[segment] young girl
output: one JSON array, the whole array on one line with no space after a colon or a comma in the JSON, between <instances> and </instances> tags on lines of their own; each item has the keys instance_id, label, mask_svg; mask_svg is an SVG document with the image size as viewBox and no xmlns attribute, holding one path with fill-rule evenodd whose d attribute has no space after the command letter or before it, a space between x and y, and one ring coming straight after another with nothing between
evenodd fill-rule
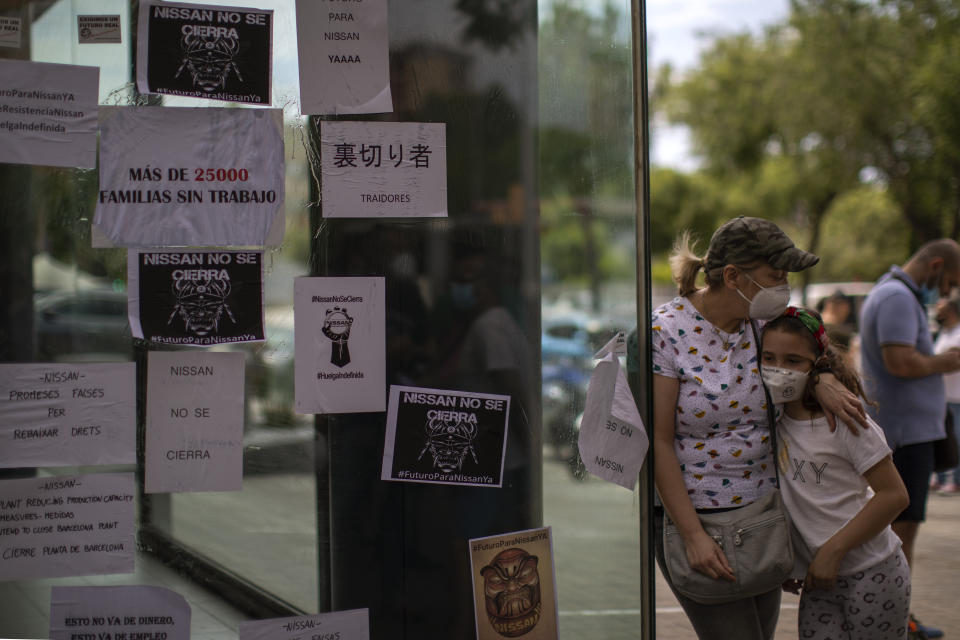
<instances>
[{"instance_id":1,"label":"young girl","mask_svg":"<svg viewBox=\"0 0 960 640\"><path fill-rule=\"evenodd\" d=\"M797 580L788 581L784 588L795 593L802 586L799 615L799 638L838 638L879 640L907 637L910 588L909 570L898 539L889 525L908 504L907 492L894 465L881 428L871 421L870 428L856 435L847 428L831 429L810 390L820 372L829 370L853 392L863 396L861 384L850 364L829 343L820 317L814 312L789 306L785 313L763 327L761 374L774 402L783 404L784 410L777 426L780 485L785 503L796 530Z\"/></svg>"}]
</instances>

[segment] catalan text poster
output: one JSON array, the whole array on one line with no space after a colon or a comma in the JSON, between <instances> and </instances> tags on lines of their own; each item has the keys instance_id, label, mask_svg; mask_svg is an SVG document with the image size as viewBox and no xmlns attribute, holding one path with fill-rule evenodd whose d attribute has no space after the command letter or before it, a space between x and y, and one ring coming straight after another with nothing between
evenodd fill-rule
<instances>
[{"instance_id":1,"label":"catalan text poster","mask_svg":"<svg viewBox=\"0 0 960 640\"><path fill-rule=\"evenodd\" d=\"M137 49L137 87L140 92L200 98L266 106L271 104L272 37L273 11L229 6L160 2L156 0L141 0L140 5Z\"/></svg>"},{"instance_id":2,"label":"catalan text poster","mask_svg":"<svg viewBox=\"0 0 960 640\"><path fill-rule=\"evenodd\" d=\"M470 561L476 625L477 640L499 640L517 637L532 640L556 640L559 636L557 594L552 544L551 527L546 527L469 540Z\"/></svg>"},{"instance_id":3,"label":"catalan text poster","mask_svg":"<svg viewBox=\"0 0 960 640\"><path fill-rule=\"evenodd\" d=\"M135 446L136 442L135 365L131 363L92 363L88 364L44 363L0 364L0 468L36 467L111 464L130 464L136 462Z\"/></svg>"},{"instance_id":4,"label":"catalan text poster","mask_svg":"<svg viewBox=\"0 0 960 640\"><path fill-rule=\"evenodd\" d=\"M49 639L54 640L190 640L191 608L183 596L167 588L154 586L131 585L127 586L89 586L51 587Z\"/></svg>"},{"instance_id":5,"label":"catalan text poster","mask_svg":"<svg viewBox=\"0 0 960 640\"><path fill-rule=\"evenodd\" d=\"M490 487L501 487L506 449L510 396L449 390L395 386L390 386L390 392L382 469L382 480Z\"/></svg>"},{"instance_id":6,"label":"catalan text poster","mask_svg":"<svg viewBox=\"0 0 960 640\"><path fill-rule=\"evenodd\" d=\"M240 352L185 351L165 352L149 352L147 375L147 412L145 450L145 492L150 493L200 491L236 491L242 488L242 466L244 411L244 354Z\"/></svg>"},{"instance_id":7,"label":"catalan text poster","mask_svg":"<svg viewBox=\"0 0 960 640\"><path fill-rule=\"evenodd\" d=\"M386 378L385 355L385 300L384 277L297 277L294 282L295 345L295 411L300 414L375 412L384 411Z\"/></svg>"},{"instance_id":8,"label":"catalan text poster","mask_svg":"<svg viewBox=\"0 0 960 640\"><path fill-rule=\"evenodd\" d=\"M437 123L323 121L320 126L323 216L328 218L433 217L447 217L447 180L445 124Z\"/></svg>"},{"instance_id":9,"label":"catalan text poster","mask_svg":"<svg viewBox=\"0 0 960 640\"><path fill-rule=\"evenodd\" d=\"M0 60L0 162L5 163L68 167L93 168L96 164L98 113L99 69L95 67L12 60ZM3 37L2 17L0 17L0 42Z\"/></svg>"},{"instance_id":10,"label":"catalan text poster","mask_svg":"<svg viewBox=\"0 0 960 640\"><path fill-rule=\"evenodd\" d=\"M102 15L80 14L77 19L78 44L116 44L121 43L121 16L117 14Z\"/></svg>"},{"instance_id":11,"label":"catalan text poster","mask_svg":"<svg viewBox=\"0 0 960 640\"><path fill-rule=\"evenodd\" d=\"M273 110L210 108L119 107L105 110L101 125L99 187L94 220L94 246L121 246L131 248L190 246L259 246L281 243L283 234L284 168L281 111Z\"/></svg>"},{"instance_id":12,"label":"catalan text poster","mask_svg":"<svg viewBox=\"0 0 960 640\"><path fill-rule=\"evenodd\" d=\"M296 4L301 100L301 111L305 114L349 114L393 112L389 78L388 0L366 0L362 2L318 2L314 0L297 0Z\"/></svg>"},{"instance_id":13,"label":"catalan text poster","mask_svg":"<svg viewBox=\"0 0 960 640\"><path fill-rule=\"evenodd\" d=\"M134 571L135 542L134 537L134 510L135 482L133 473L110 473L75 476L52 476L0 481L0 581L73 576L130 573Z\"/></svg>"},{"instance_id":14,"label":"catalan text poster","mask_svg":"<svg viewBox=\"0 0 960 640\"><path fill-rule=\"evenodd\" d=\"M20 48L21 44L21 32L22 26L20 17L14 17L0 16L0 47L16 48Z\"/></svg>"},{"instance_id":15,"label":"catalan text poster","mask_svg":"<svg viewBox=\"0 0 960 640\"><path fill-rule=\"evenodd\" d=\"M128 251L128 307L130 324L135 337L159 343L206 346L218 344L264 340L263 291L263 251L132 251Z\"/></svg>"},{"instance_id":16,"label":"catalan text poster","mask_svg":"<svg viewBox=\"0 0 960 640\"><path fill-rule=\"evenodd\" d=\"M318 614L241 622L239 626L239 640L369 640L369 609L355 609Z\"/></svg>"}]
</instances>

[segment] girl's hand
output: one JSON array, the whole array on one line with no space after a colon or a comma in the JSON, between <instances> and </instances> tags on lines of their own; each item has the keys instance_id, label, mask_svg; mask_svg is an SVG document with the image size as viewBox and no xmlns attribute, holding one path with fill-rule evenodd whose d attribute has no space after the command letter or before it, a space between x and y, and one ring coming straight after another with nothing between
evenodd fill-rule
<instances>
[{"instance_id":1,"label":"girl's hand","mask_svg":"<svg viewBox=\"0 0 960 640\"><path fill-rule=\"evenodd\" d=\"M800 591L803 586L803 581L795 579L789 579L784 581L782 585L782 590L785 592L794 594L799 596Z\"/></svg>"},{"instance_id":2,"label":"girl's hand","mask_svg":"<svg viewBox=\"0 0 960 640\"><path fill-rule=\"evenodd\" d=\"M702 530L694 535L691 539L685 540L685 545L688 562L693 569L714 579L722 579L732 582L736 580L731 567L725 555L720 547L706 532Z\"/></svg>"},{"instance_id":3,"label":"girl's hand","mask_svg":"<svg viewBox=\"0 0 960 640\"><path fill-rule=\"evenodd\" d=\"M828 541L818 552L809 566L807 575L803 582L804 589L808 590L815 589L829 590L834 588L840 562L844 554L833 549Z\"/></svg>"},{"instance_id":4,"label":"girl's hand","mask_svg":"<svg viewBox=\"0 0 960 640\"><path fill-rule=\"evenodd\" d=\"M831 432L835 431L838 419L846 425L854 435L859 435L856 424L865 429L869 428L863 404L859 398L851 392L831 373L826 372L819 374L819 380L814 387L814 394L830 426Z\"/></svg>"}]
</instances>

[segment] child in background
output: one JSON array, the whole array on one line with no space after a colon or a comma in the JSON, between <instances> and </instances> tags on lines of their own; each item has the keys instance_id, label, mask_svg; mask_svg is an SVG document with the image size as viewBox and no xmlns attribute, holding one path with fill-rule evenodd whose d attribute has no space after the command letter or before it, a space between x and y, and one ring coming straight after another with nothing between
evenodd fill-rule
<instances>
[{"instance_id":1,"label":"child in background","mask_svg":"<svg viewBox=\"0 0 960 640\"><path fill-rule=\"evenodd\" d=\"M783 586L796 594L801 586L799 638L883 640L908 637L910 573L898 539L889 525L907 505L908 497L880 427L871 421L870 428L856 435L843 426L832 431L810 390L820 372L829 370L852 392L862 397L863 389L855 371L829 343L820 317L814 312L789 306L783 315L766 324L762 333L761 374L774 402L784 406L777 428L778 449L777 458L784 502L795 527L797 565L794 578Z\"/></svg>"}]
</instances>

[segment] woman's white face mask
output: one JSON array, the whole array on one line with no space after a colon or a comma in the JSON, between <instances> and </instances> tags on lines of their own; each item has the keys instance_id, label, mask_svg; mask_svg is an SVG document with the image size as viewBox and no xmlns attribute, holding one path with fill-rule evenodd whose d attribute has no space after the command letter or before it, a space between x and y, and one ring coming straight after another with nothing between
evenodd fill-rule
<instances>
[{"instance_id":1,"label":"woman's white face mask","mask_svg":"<svg viewBox=\"0 0 960 640\"><path fill-rule=\"evenodd\" d=\"M800 371L763 365L761 369L761 377L771 396L771 400L776 404L781 404L793 401L801 398L809 377L809 371Z\"/></svg>"},{"instance_id":2,"label":"woman's white face mask","mask_svg":"<svg viewBox=\"0 0 960 640\"><path fill-rule=\"evenodd\" d=\"M763 287L747 274L743 274L760 289L754 296L752 300L747 298L738 288L737 291L740 296L749 303L748 317L756 319L769 320L778 317L784 312L789 304L791 290L788 283L771 287Z\"/></svg>"}]
</instances>

